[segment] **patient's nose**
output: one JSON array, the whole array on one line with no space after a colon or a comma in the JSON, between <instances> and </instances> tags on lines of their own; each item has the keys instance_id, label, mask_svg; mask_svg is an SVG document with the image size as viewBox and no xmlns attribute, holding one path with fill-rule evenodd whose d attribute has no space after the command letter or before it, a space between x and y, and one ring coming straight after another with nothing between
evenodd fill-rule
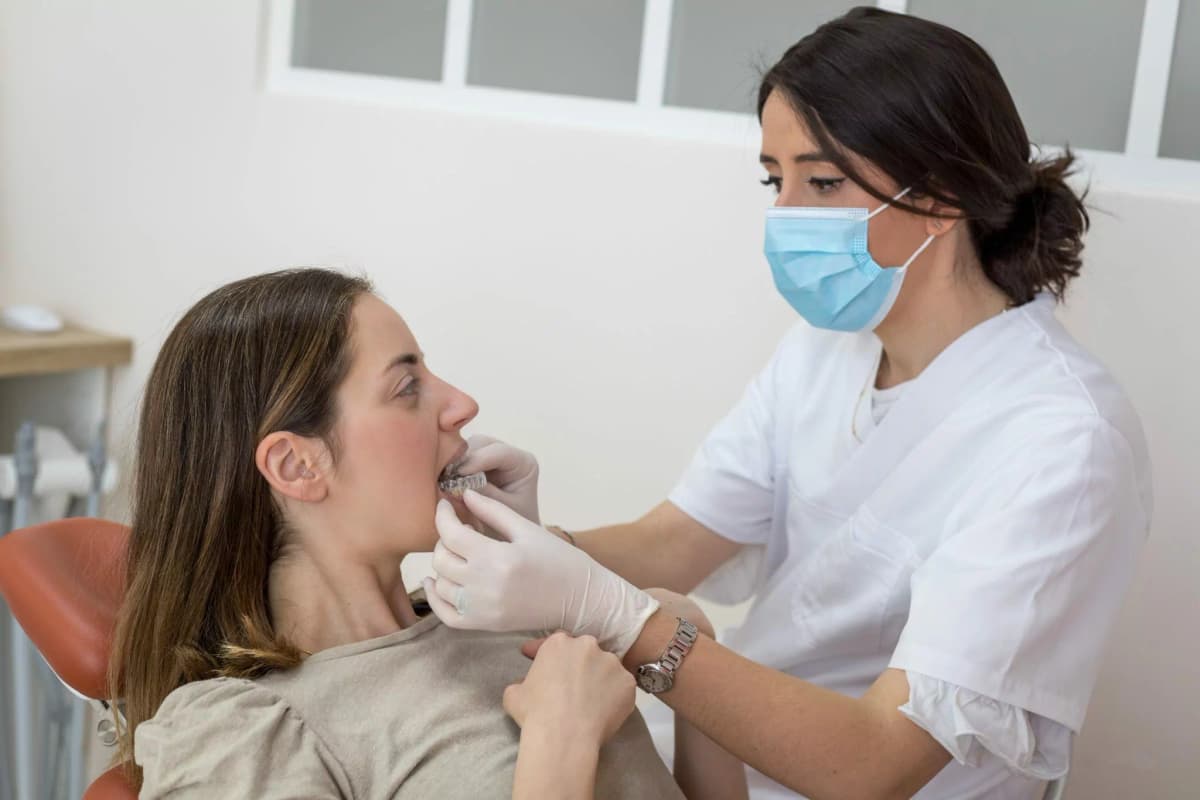
<instances>
[{"instance_id":1,"label":"patient's nose","mask_svg":"<svg viewBox=\"0 0 1200 800\"><path fill-rule=\"evenodd\" d=\"M477 402L469 395L453 386L447 384L448 391L446 403L441 413L441 426L446 430L452 431L460 429L477 416L479 409Z\"/></svg>"}]
</instances>

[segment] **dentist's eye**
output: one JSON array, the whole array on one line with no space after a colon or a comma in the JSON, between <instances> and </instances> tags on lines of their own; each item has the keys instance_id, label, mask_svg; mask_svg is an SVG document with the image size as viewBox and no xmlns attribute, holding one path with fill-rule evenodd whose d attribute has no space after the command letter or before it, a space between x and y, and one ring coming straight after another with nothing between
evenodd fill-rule
<instances>
[{"instance_id":1,"label":"dentist's eye","mask_svg":"<svg viewBox=\"0 0 1200 800\"><path fill-rule=\"evenodd\" d=\"M819 195L835 190L846 179L842 178L822 178L814 177L809 179L809 184L815 187Z\"/></svg>"},{"instance_id":2,"label":"dentist's eye","mask_svg":"<svg viewBox=\"0 0 1200 800\"><path fill-rule=\"evenodd\" d=\"M782 178L773 176L768 176L767 178L760 180L760 183L765 186L772 186L777 194L781 191Z\"/></svg>"}]
</instances>

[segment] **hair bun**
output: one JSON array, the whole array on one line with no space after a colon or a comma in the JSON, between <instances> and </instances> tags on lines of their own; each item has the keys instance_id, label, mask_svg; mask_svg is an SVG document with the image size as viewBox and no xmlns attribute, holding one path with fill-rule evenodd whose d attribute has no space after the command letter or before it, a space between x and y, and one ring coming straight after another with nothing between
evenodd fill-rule
<instances>
[{"instance_id":1,"label":"hair bun","mask_svg":"<svg viewBox=\"0 0 1200 800\"><path fill-rule=\"evenodd\" d=\"M1049 291L1061 299L1068 282L1079 274L1082 263L1083 236L1091 223L1082 196L1076 193L1066 181L1074 172L1075 158L1068 148L1063 154L1051 158L1034 160L1030 165L1030 184L1012 198L1007 221L980 239L980 256L990 277L1018 303L1029 302L1039 291Z\"/></svg>"}]
</instances>

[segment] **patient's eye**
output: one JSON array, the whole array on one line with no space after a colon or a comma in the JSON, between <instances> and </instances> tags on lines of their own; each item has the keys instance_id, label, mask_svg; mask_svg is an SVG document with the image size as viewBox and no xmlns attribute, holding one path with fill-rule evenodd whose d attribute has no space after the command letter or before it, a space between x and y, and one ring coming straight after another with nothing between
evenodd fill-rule
<instances>
[{"instance_id":1,"label":"patient's eye","mask_svg":"<svg viewBox=\"0 0 1200 800\"><path fill-rule=\"evenodd\" d=\"M405 377L397 388L394 397L414 396L418 393L419 387L419 380L413 376L409 375Z\"/></svg>"}]
</instances>

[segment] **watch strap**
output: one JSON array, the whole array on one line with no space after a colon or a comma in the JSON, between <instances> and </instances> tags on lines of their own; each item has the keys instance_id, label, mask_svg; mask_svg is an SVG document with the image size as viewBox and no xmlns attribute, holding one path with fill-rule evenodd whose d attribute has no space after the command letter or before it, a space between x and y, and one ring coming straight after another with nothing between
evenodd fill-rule
<instances>
[{"instance_id":1,"label":"watch strap","mask_svg":"<svg viewBox=\"0 0 1200 800\"><path fill-rule=\"evenodd\" d=\"M676 671L697 640L699 632L695 625L681 617L677 617L678 625L674 636L660 657L658 663L661 669L673 678Z\"/></svg>"}]
</instances>

